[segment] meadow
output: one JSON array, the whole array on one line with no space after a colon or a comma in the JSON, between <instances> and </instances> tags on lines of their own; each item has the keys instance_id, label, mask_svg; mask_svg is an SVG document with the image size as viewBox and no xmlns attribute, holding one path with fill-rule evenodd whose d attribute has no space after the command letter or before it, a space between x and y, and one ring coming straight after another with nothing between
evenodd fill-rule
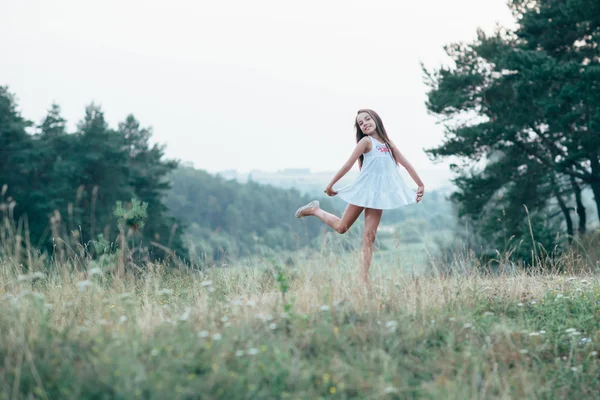
<instances>
[{"instance_id":1,"label":"meadow","mask_svg":"<svg viewBox=\"0 0 600 400\"><path fill-rule=\"evenodd\" d=\"M276 257L266 257L219 268L172 268L151 264L120 279L112 273L115 265L72 258L57 262L51 269L23 271L23 262L4 257L0 269L0 399L406 399L595 398L600 391L600 275L588 256L574 250L554 260L543 260L538 270L524 270L514 266L489 273L469 252L455 254L451 269L436 265L418 272L399 267L393 258L376 258L371 271L372 290L368 292L357 282L358 254L328 251L326 247L313 254L295 253L292 264Z\"/></svg>"}]
</instances>

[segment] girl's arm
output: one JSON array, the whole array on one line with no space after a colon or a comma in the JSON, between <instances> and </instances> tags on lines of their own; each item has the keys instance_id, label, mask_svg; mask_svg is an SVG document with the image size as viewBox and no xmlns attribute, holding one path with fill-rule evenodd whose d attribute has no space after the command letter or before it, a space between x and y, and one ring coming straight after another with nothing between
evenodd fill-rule
<instances>
[{"instance_id":1,"label":"girl's arm","mask_svg":"<svg viewBox=\"0 0 600 400\"><path fill-rule=\"evenodd\" d=\"M371 143L368 137L363 137L357 144L354 150L349 158L339 171L337 172L328 185L324 192L330 196L334 196L338 193L333 190L333 185L343 177L352 167L361 155L369 151L370 151Z\"/></svg>"},{"instance_id":2,"label":"girl's arm","mask_svg":"<svg viewBox=\"0 0 600 400\"><path fill-rule=\"evenodd\" d=\"M405 168L418 187L417 196L417 202L421 201L424 191L424 185L414 168L411 164L406 158L397 148L390 140L390 144L395 157L399 164Z\"/></svg>"}]
</instances>

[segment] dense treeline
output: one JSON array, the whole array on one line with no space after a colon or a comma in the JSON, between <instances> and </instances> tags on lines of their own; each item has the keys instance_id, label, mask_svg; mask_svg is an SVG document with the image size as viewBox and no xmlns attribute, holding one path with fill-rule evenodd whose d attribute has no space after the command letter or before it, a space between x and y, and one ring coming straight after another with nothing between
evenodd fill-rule
<instances>
[{"instance_id":1,"label":"dense treeline","mask_svg":"<svg viewBox=\"0 0 600 400\"><path fill-rule=\"evenodd\" d=\"M597 225L600 209L600 2L586 0L512 0L508 3L518 23L515 31L499 29L492 36L480 32L472 43L458 43L447 46L446 51L453 62L451 66L425 72L429 89L427 106L430 112L440 117L446 128L446 138L443 144L428 151L433 158L455 157L462 161L455 166L457 191L453 198L459 206L459 212L464 221L470 221L477 234L476 238L485 252L493 253L495 249L513 250L518 257L530 259L541 250L533 245L532 236L549 251L569 243L575 235L583 235L590 224ZM587 206L584 201L586 188L593 193L593 202Z\"/></svg>"},{"instance_id":2,"label":"dense treeline","mask_svg":"<svg viewBox=\"0 0 600 400\"><path fill-rule=\"evenodd\" d=\"M67 126L58 106L54 103L38 125L22 117L18 110L16 100L6 87L0 87L0 183L3 187L1 201L11 218L24 224L33 246L52 252L58 238L66 238L86 249L92 257L97 246L88 246L92 241L100 240L104 243L115 241L119 233L114 213L116 202L121 201L126 203L135 198L147 203L148 218L142 230L134 233L133 240L145 244L140 247L142 256L151 258L164 257L164 251L150 243L168 244L175 251L181 254L184 250L181 239L181 229L173 218L167 215L163 197L169 187L168 173L177 167L177 162L165 159L163 147L148 143L152 132L130 115L114 129L108 126L101 108L93 104L89 105L75 132L67 132Z\"/></svg>"},{"instance_id":3,"label":"dense treeline","mask_svg":"<svg viewBox=\"0 0 600 400\"><path fill-rule=\"evenodd\" d=\"M313 218L298 220L293 216L297 208L311 200L308 196L302 195L296 190L286 190L250 181L243 184L188 167L181 167L173 172L171 178L172 189L167 198L167 206L174 217L186 221L188 245L193 256L205 261L220 260L229 256L242 256L259 252L266 249L283 250L295 250L310 244L322 231L324 227L321 222ZM331 209L330 202L326 199L321 199L322 206Z\"/></svg>"},{"instance_id":4,"label":"dense treeline","mask_svg":"<svg viewBox=\"0 0 600 400\"><path fill-rule=\"evenodd\" d=\"M201 170L179 166L178 161L165 159L163 146L149 144L153 130L143 127L131 114L114 129L108 126L101 108L91 103L74 132L67 132L67 123L61 115L59 106L54 104L38 125L20 116L15 98L6 87L0 87L0 186L2 190L0 201L4 215L17 222L28 234L21 236L35 247L54 254L59 238L83 249L92 257L100 247L94 244L112 244L114 249L123 242L116 240L120 232L115 213L117 202L124 202L126 209L132 198L147 203L147 217L139 230L129 230L127 240L136 251L135 256L150 259L164 258L169 249L178 256L193 261L213 262L266 250L295 250L310 244L322 231L323 225L313 219L298 221L294 216L295 209L311 199L294 190L285 190L252 182L242 184L213 176ZM330 203L325 199L322 203L330 209Z\"/></svg>"}]
</instances>

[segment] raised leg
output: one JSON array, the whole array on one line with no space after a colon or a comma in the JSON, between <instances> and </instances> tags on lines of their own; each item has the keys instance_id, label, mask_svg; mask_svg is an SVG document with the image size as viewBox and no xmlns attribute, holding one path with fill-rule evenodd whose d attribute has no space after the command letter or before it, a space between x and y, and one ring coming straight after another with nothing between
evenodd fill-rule
<instances>
[{"instance_id":1,"label":"raised leg","mask_svg":"<svg viewBox=\"0 0 600 400\"><path fill-rule=\"evenodd\" d=\"M361 263L360 278L364 284L368 284L368 274L372 258L374 243L378 227L380 223L383 211L382 210L366 208L365 211L365 221L364 232L361 251Z\"/></svg>"},{"instance_id":2,"label":"raised leg","mask_svg":"<svg viewBox=\"0 0 600 400\"><path fill-rule=\"evenodd\" d=\"M345 233L353 225L364 209L364 207L361 207L350 204L349 203L341 218L340 218L317 207L304 210L302 213L303 216L313 215L323 221L337 232L341 234Z\"/></svg>"}]
</instances>

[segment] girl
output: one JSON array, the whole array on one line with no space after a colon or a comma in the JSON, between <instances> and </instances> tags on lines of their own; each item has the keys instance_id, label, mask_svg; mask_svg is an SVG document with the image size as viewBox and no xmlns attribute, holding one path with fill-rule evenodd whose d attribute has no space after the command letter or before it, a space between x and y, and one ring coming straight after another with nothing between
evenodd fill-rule
<instances>
[{"instance_id":1,"label":"girl","mask_svg":"<svg viewBox=\"0 0 600 400\"><path fill-rule=\"evenodd\" d=\"M352 225L364 209L365 219L364 233L361 251L361 263L360 278L368 286L368 273L371 261L375 237L384 209L392 209L420 201L424 193L424 185L412 166L389 138L378 114L370 109L358 110L355 122L357 145L349 159L333 178L325 190L326 194L330 196L339 195L348 205L341 219L320 209L319 202L315 200L297 210L296 217L301 218L311 215L315 216L341 234L345 233ZM354 184L335 191L333 187L353 166L358 159L361 173ZM418 186L416 193L405 184L399 173L398 164L404 167Z\"/></svg>"}]
</instances>

